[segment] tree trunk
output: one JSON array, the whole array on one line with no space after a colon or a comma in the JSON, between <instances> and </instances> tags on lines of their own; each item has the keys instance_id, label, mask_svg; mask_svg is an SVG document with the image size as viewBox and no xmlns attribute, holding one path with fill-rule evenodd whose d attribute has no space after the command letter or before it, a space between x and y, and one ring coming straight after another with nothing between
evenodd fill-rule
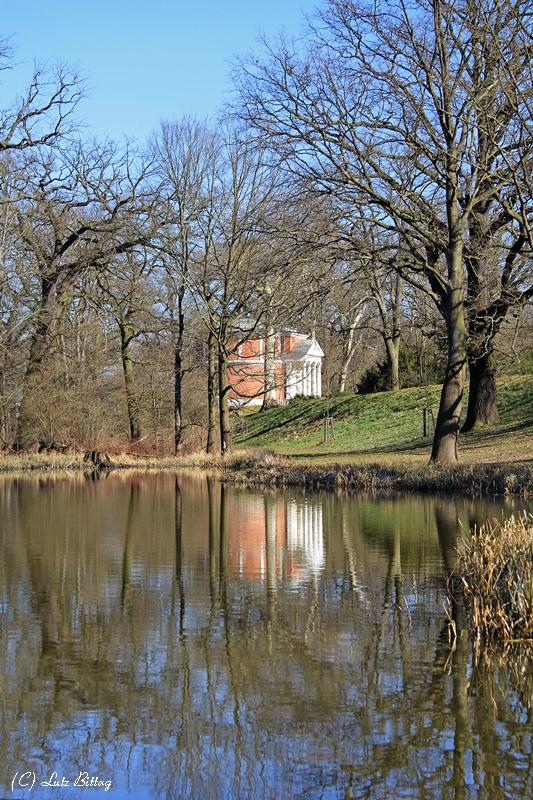
<instances>
[{"instance_id":1,"label":"tree trunk","mask_svg":"<svg viewBox=\"0 0 533 800\"><path fill-rule=\"evenodd\" d=\"M265 334L264 371L264 397L261 412L277 406L276 389L276 378L274 366L275 344L275 333L273 325L268 323L266 327Z\"/></svg>"},{"instance_id":2,"label":"tree trunk","mask_svg":"<svg viewBox=\"0 0 533 800\"><path fill-rule=\"evenodd\" d=\"M400 387L399 370L399 351L401 339L401 308L404 291L404 280L396 274L393 288L390 292L390 302L391 308L390 317L380 285L376 281L372 283L372 292L378 306L383 326L383 336L387 354L391 383L390 387L392 391L398 391Z\"/></svg>"},{"instance_id":3,"label":"tree trunk","mask_svg":"<svg viewBox=\"0 0 533 800\"><path fill-rule=\"evenodd\" d=\"M355 335L356 329L366 310L367 305L366 302L357 308L351 321L350 322L348 330L345 334L343 344L343 358L339 378L339 393L345 392L347 379L348 369L356 349L357 343Z\"/></svg>"},{"instance_id":4,"label":"tree trunk","mask_svg":"<svg viewBox=\"0 0 533 800\"><path fill-rule=\"evenodd\" d=\"M57 324L61 316L63 304L58 301L58 291L56 282L43 276L41 283L41 300L34 331L31 338L29 357L24 380L23 393L18 411L17 426L14 446L14 450L24 450L36 443L38 439L38 433L36 429L38 418L37 410L39 405L39 397L42 392L42 371L43 363L50 351Z\"/></svg>"},{"instance_id":5,"label":"tree trunk","mask_svg":"<svg viewBox=\"0 0 533 800\"><path fill-rule=\"evenodd\" d=\"M472 216L469 226L469 246L465 260L468 278L467 291L467 310L469 322L468 362L469 368L469 398L466 418L461 431L466 432L479 425L490 423L498 420L495 373L495 359L493 351L493 341L508 311L508 299L502 295L491 304L491 252L493 243L489 230L489 202L483 210L482 206L476 215ZM510 266L518 254L512 246L507 255L506 265Z\"/></svg>"},{"instance_id":6,"label":"tree trunk","mask_svg":"<svg viewBox=\"0 0 533 800\"><path fill-rule=\"evenodd\" d=\"M399 354L401 339L401 310L404 293L404 279L397 274L395 277L394 293L392 305L392 334L390 340L390 347L389 356L391 372L391 391L399 391L400 387L399 364Z\"/></svg>"},{"instance_id":7,"label":"tree trunk","mask_svg":"<svg viewBox=\"0 0 533 800\"><path fill-rule=\"evenodd\" d=\"M207 386L208 408L208 421L206 453L212 455L215 451L216 427L216 365L216 342L214 333L210 331L208 337L208 365Z\"/></svg>"},{"instance_id":8,"label":"tree trunk","mask_svg":"<svg viewBox=\"0 0 533 800\"><path fill-rule=\"evenodd\" d=\"M97 450L86 450L84 457L84 462L91 462L96 469L105 468L109 468L114 466L107 452L103 453Z\"/></svg>"},{"instance_id":9,"label":"tree trunk","mask_svg":"<svg viewBox=\"0 0 533 800\"><path fill-rule=\"evenodd\" d=\"M174 452L176 456L180 451L182 443L183 428L182 407L183 361L183 346L185 321L183 309L183 303L185 292L185 284L182 280L178 289L177 304L178 315L176 337L174 345Z\"/></svg>"},{"instance_id":10,"label":"tree trunk","mask_svg":"<svg viewBox=\"0 0 533 800\"><path fill-rule=\"evenodd\" d=\"M400 388L399 365L400 332L398 329L397 336L393 335L385 339L388 360L390 373L390 387L391 391L398 391Z\"/></svg>"},{"instance_id":11,"label":"tree trunk","mask_svg":"<svg viewBox=\"0 0 533 800\"><path fill-rule=\"evenodd\" d=\"M130 346L134 335L133 330L128 324L120 323L119 325L121 340L121 354L125 383L127 406L130 435L131 441L138 441L141 437L140 416L135 387L133 371L133 362L131 354Z\"/></svg>"},{"instance_id":12,"label":"tree trunk","mask_svg":"<svg viewBox=\"0 0 533 800\"><path fill-rule=\"evenodd\" d=\"M227 382L227 357L226 350L224 345L219 345L218 371L219 385L219 418L221 446L221 451L222 455L229 455L232 451L232 439L229 406L229 398L228 394L229 388Z\"/></svg>"},{"instance_id":13,"label":"tree trunk","mask_svg":"<svg viewBox=\"0 0 533 800\"><path fill-rule=\"evenodd\" d=\"M458 459L457 449L459 428L464 387L466 359L466 330L464 316L464 308L461 277L456 264L454 271L454 280L455 286L449 290L445 309L448 340L448 360L445 378L442 390L431 457L432 461L447 463L455 463ZM455 257L460 261L460 253Z\"/></svg>"},{"instance_id":14,"label":"tree trunk","mask_svg":"<svg viewBox=\"0 0 533 800\"><path fill-rule=\"evenodd\" d=\"M342 393L346 391L346 387L347 377L349 365L353 356L353 350L344 356L339 376L339 393Z\"/></svg>"},{"instance_id":15,"label":"tree trunk","mask_svg":"<svg viewBox=\"0 0 533 800\"><path fill-rule=\"evenodd\" d=\"M37 412L39 388L43 384L38 370L33 364L28 366L24 382L23 395L18 409L17 424L15 439L13 446L14 451L21 451L29 448L36 444L40 434L36 431L37 419Z\"/></svg>"},{"instance_id":16,"label":"tree trunk","mask_svg":"<svg viewBox=\"0 0 533 800\"><path fill-rule=\"evenodd\" d=\"M344 357L339 376L339 393L342 393L346 391L347 374L349 366L353 353L352 353Z\"/></svg>"},{"instance_id":17,"label":"tree trunk","mask_svg":"<svg viewBox=\"0 0 533 800\"><path fill-rule=\"evenodd\" d=\"M448 346L448 360L436 426L431 457L431 461L447 463L456 463L458 459L457 445L464 387L467 352L467 344L463 284L463 241L465 220L461 218L457 184L459 162L455 145L451 143L451 132L447 155L446 194L447 227L448 237L446 252L447 280L445 292L441 288L442 308L446 322ZM450 97L445 95L446 123L450 118Z\"/></svg>"},{"instance_id":18,"label":"tree trunk","mask_svg":"<svg viewBox=\"0 0 533 800\"><path fill-rule=\"evenodd\" d=\"M461 431L466 432L478 426L488 424L499 421L497 402L495 360L492 352L486 354L480 358L469 360L469 370L470 374L469 385L469 400L466 418Z\"/></svg>"}]
</instances>

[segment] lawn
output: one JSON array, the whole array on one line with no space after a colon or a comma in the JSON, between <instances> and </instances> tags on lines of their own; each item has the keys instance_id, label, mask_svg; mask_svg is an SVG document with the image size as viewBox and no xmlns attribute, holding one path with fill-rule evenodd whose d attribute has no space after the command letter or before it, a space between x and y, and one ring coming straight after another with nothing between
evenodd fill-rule
<instances>
[{"instance_id":1,"label":"lawn","mask_svg":"<svg viewBox=\"0 0 533 800\"><path fill-rule=\"evenodd\" d=\"M440 386L432 386L368 395L344 394L327 399L296 398L287 405L262 412L246 413L238 424L234 439L236 447L267 447L310 463L321 463L350 461L367 462L385 461L392 463L399 461L412 463L429 461L432 438L423 436L423 408L431 408L436 419L440 395ZM533 376L518 376L498 379L498 396L501 421L460 436L460 459L467 463L504 463L533 460ZM334 438L324 442L325 419L328 415L333 423ZM465 397L463 412L467 409Z\"/></svg>"}]
</instances>

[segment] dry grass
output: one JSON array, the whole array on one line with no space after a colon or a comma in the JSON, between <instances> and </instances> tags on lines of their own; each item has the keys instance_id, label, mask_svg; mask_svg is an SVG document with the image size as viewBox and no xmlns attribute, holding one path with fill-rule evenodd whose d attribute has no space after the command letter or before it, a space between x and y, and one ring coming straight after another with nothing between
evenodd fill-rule
<instances>
[{"instance_id":1,"label":"dry grass","mask_svg":"<svg viewBox=\"0 0 533 800\"><path fill-rule=\"evenodd\" d=\"M94 470L94 465L89 462L84 462L84 454L34 453L0 455L0 473L7 473L33 471L44 472L57 471ZM222 469L225 463L221 456L208 456L203 452L178 458L174 457L159 458L139 456L126 453L112 454L113 467L118 469L131 468L158 469Z\"/></svg>"},{"instance_id":2,"label":"dry grass","mask_svg":"<svg viewBox=\"0 0 533 800\"><path fill-rule=\"evenodd\" d=\"M479 494L533 496L533 467L528 464L497 464L459 465L452 467L408 462L378 463L345 463L308 464L280 455L266 447L239 451L226 458L198 453L183 457L152 458L120 454L112 457L114 468L137 468L161 470L192 469L211 469L223 471L225 480L229 482L263 485L342 488L350 490L447 492L456 492L472 495ZM94 465L84 462L83 455L43 454L0 456L0 472L76 470L91 470Z\"/></svg>"},{"instance_id":3,"label":"dry grass","mask_svg":"<svg viewBox=\"0 0 533 800\"><path fill-rule=\"evenodd\" d=\"M384 463L355 463L306 464L287 457L276 455L272 450L264 451L257 449L239 452L226 461L224 479L229 482L253 485L298 486L315 489L322 488L346 489L355 491L400 492L412 491L448 493L504 495L533 496L533 467L529 464L462 464L451 467L436 464L404 462Z\"/></svg>"},{"instance_id":4,"label":"dry grass","mask_svg":"<svg viewBox=\"0 0 533 800\"><path fill-rule=\"evenodd\" d=\"M473 530L471 539L460 559L458 571L471 620L472 630L477 640L482 641L498 640L504 644L519 640L533 640L533 517L524 515L518 518L512 516L502 524L489 521L479 528Z\"/></svg>"},{"instance_id":5,"label":"dry grass","mask_svg":"<svg viewBox=\"0 0 533 800\"><path fill-rule=\"evenodd\" d=\"M40 471L43 472L64 469L80 469L84 468L83 459L83 454L75 455L56 453L35 453L30 452L19 454L4 454L0 455L0 472Z\"/></svg>"},{"instance_id":6,"label":"dry grass","mask_svg":"<svg viewBox=\"0 0 533 800\"><path fill-rule=\"evenodd\" d=\"M115 469L189 470L219 470L224 481L249 485L296 486L313 489L330 488L354 491L397 492L459 493L469 495L481 494L529 497L533 496L533 465L529 463L508 463L462 464L451 466L414 462L408 459L385 462L356 463L352 461L312 463L277 454L270 448L252 448L238 451L225 458L219 455L209 456L202 452L182 457L155 458L123 454L111 455ZM0 456L0 473L35 471L39 472L89 470L94 468L92 464L84 462L82 454L29 453Z\"/></svg>"}]
</instances>

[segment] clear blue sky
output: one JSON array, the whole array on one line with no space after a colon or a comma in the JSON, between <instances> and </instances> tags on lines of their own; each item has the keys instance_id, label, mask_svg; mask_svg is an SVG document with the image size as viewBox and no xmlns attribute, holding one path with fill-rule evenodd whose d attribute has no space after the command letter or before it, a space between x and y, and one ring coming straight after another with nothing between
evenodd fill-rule
<instances>
[{"instance_id":1,"label":"clear blue sky","mask_svg":"<svg viewBox=\"0 0 533 800\"><path fill-rule=\"evenodd\" d=\"M283 28L288 35L299 35L304 13L312 12L318 0L156 0L14 0L0 0L0 35L10 35L15 46L18 65L13 71L0 73L0 104L4 105L18 92L22 92L31 74L34 59L59 60L78 65L87 78L91 97L83 103L82 113L93 134L120 139L124 134L142 140L164 119L172 119L188 112L200 117L213 115L221 104L229 82L229 62L234 54L243 54L256 47L256 38L260 28L271 38Z\"/></svg>"}]
</instances>

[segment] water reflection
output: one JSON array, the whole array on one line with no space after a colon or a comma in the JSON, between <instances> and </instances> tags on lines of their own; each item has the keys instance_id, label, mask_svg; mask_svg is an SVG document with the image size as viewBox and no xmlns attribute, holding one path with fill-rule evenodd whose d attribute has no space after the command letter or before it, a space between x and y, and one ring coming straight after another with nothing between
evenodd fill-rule
<instances>
[{"instance_id":1,"label":"water reflection","mask_svg":"<svg viewBox=\"0 0 533 800\"><path fill-rule=\"evenodd\" d=\"M268 574L271 587L280 579L286 578L298 582L306 582L312 574L318 576L325 568L325 553L322 500L315 498L288 498L283 502L271 494L257 495L231 493L227 501L229 518L231 522L231 534L228 540L228 562L230 574L246 579L266 579Z\"/></svg>"},{"instance_id":2,"label":"water reflection","mask_svg":"<svg viewBox=\"0 0 533 800\"><path fill-rule=\"evenodd\" d=\"M282 797L530 797L532 745L530 662L523 648L509 664L472 656L459 597L453 609L458 639L450 650L447 619L442 608L444 569L451 570L469 524L503 513L497 503L425 498L374 499L233 490L210 477L112 473L104 482L84 479L1 480L0 750L4 794L16 797L57 797L57 789L36 786L32 793L11 793L11 778L22 770L34 772L41 783L54 772L73 780L81 771L113 782L109 792L90 789L91 797L277 798ZM71 782L61 797L79 797Z\"/></svg>"}]
</instances>

